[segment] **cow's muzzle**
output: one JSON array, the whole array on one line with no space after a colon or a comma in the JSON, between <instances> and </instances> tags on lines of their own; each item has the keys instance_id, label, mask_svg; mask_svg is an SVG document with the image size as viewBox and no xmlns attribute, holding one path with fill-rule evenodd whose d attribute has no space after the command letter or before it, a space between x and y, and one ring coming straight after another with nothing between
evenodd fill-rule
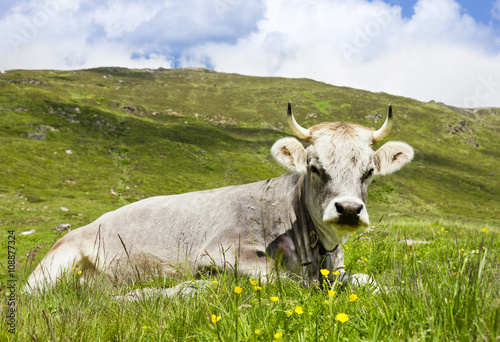
<instances>
[{"instance_id":1,"label":"cow's muzzle","mask_svg":"<svg viewBox=\"0 0 500 342\"><path fill-rule=\"evenodd\" d=\"M353 197L338 197L331 202L325 210L323 219L325 223L330 224L337 227L337 229L346 230L357 229L363 226L367 226L369 223L368 215L365 204L361 201Z\"/></svg>"},{"instance_id":2,"label":"cow's muzzle","mask_svg":"<svg viewBox=\"0 0 500 342\"><path fill-rule=\"evenodd\" d=\"M337 223L356 226L359 225L360 220L360 216L365 205L356 202L350 201L344 201L342 202L335 202L335 207L338 215L338 219Z\"/></svg>"}]
</instances>

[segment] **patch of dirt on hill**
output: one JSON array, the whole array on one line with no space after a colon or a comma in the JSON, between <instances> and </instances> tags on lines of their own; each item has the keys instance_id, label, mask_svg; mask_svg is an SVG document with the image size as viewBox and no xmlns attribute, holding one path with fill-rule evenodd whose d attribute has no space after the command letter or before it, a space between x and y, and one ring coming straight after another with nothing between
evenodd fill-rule
<instances>
[{"instance_id":1,"label":"patch of dirt on hill","mask_svg":"<svg viewBox=\"0 0 500 342\"><path fill-rule=\"evenodd\" d=\"M478 142L474 137L475 131L471 126L469 122L465 120L460 120L457 125L447 125L446 130L446 132L451 134L463 136L463 135L467 135L469 137L465 138L462 138L462 141L472 146L479 147L479 143Z\"/></svg>"}]
</instances>

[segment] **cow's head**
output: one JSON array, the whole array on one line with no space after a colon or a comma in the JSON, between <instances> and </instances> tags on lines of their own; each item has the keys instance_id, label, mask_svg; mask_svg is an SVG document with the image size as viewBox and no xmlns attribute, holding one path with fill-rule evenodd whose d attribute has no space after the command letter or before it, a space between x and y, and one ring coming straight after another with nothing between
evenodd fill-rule
<instances>
[{"instance_id":1,"label":"cow's head","mask_svg":"<svg viewBox=\"0 0 500 342\"><path fill-rule=\"evenodd\" d=\"M373 176L388 174L398 170L413 158L414 151L408 144L400 142L388 142L375 151L371 148L373 144L382 140L389 134L392 126L392 109L390 105L387 118L382 127L378 130L357 125L339 122L318 124L308 129L299 126L293 116L290 102L288 108L288 124L297 137L309 143L306 149L296 138L284 138L277 141L272 148L272 154L281 164L293 171L303 174L303 194L305 202L320 239L327 250L334 248L338 243L345 243L350 233L370 223L366 205L368 188Z\"/></svg>"}]
</instances>

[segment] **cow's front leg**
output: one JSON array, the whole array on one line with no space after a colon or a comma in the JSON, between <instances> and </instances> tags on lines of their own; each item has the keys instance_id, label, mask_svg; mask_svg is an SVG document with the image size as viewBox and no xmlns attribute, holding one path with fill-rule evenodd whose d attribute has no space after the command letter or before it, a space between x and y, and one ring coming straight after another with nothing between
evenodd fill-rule
<instances>
[{"instance_id":1,"label":"cow's front leg","mask_svg":"<svg viewBox=\"0 0 500 342\"><path fill-rule=\"evenodd\" d=\"M195 295L198 291L203 290L208 286L210 282L205 280L198 280L194 281L187 281L172 287L168 288L149 288L139 289L129 292L122 296L116 296L115 300L130 301L151 300L157 298L163 298L177 296L183 297Z\"/></svg>"},{"instance_id":2,"label":"cow's front leg","mask_svg":"<svg viewBox=\"0 0 500 342\"><path fill-rule=\"evenodd\" d=\"M337 280L342 283L342 288L349 287L354 288L362 286L369 286L374 294L380 292L380 287L376 281L370 275L361 273L350 273L342 271L338 277Z\"/></svg>"}]
</instances>

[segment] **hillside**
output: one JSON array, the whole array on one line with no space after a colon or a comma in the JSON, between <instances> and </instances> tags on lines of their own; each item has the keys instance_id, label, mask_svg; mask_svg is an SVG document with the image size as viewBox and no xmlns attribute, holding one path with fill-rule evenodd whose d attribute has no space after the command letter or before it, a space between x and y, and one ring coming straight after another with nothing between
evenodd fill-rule
<instances>
[{"instance_id":1,"label":"hillside","mask_svg":"<svg viewBox=\"0 0 500 342\"><path fill-rule=\"evenodd\" d=\"M0 224L5 230L14 229L18 232L34 229L54 237L53 227L61 223L69 223L75 227L88 223L107 211L148 196L179 193L256 181L277 176L286 171L271 158L269 150L274 141L291 133L286 124L286 102L292 101L297 119L305 127L324 121L347 121L374 127L380 126L390 102L395 111L395 126L388 139L406 141L414 147L416 154L414 162L395 175L379 178L372 182L368 204L373 222L383 214L397 213L402 217L431 221L441 219L494 226L500 222L500 109L487 109L476 111L453 108L433 102L423 103L407 98L334 86L305 79L265 78L219 73L204 69L136 70L117 68L99 68L74 71L30 71L12 70L0 75ZM24 237L29 244L48 242L48 238Z\"/></svg>"}]
</instances>

